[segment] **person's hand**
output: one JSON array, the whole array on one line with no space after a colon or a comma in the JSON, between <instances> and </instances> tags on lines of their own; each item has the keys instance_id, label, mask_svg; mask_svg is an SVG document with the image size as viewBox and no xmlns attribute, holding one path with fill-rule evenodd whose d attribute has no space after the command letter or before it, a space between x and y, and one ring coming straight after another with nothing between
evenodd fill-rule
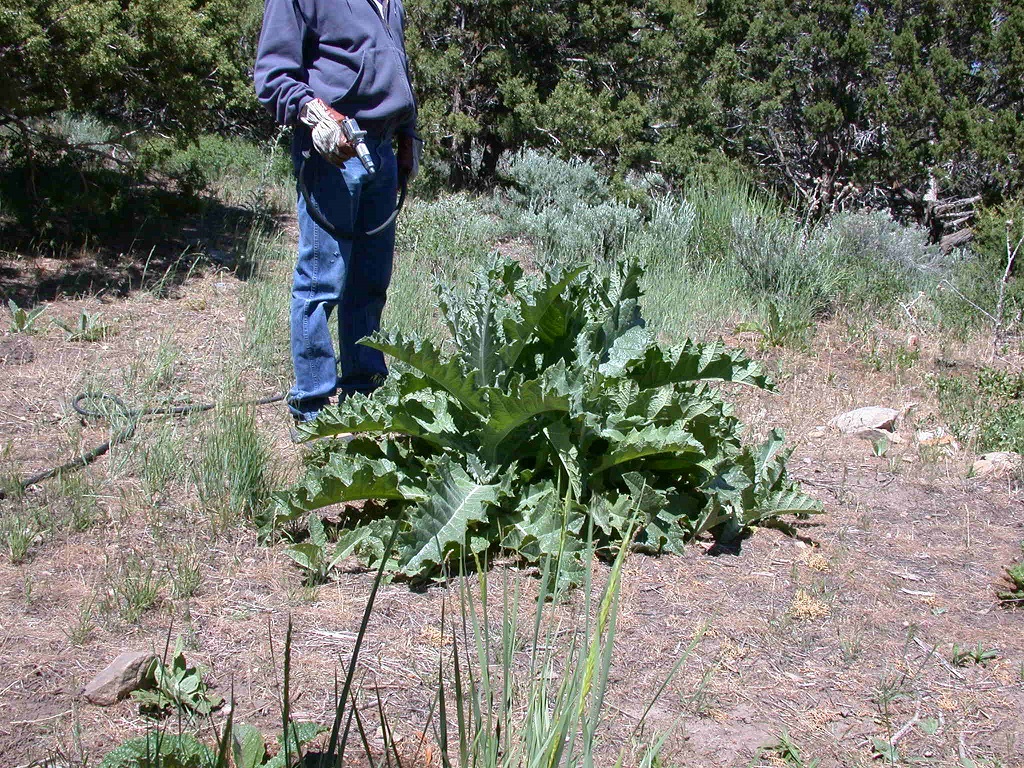
<instances>
[{"instance_id":1,"label":"person's hand","mask_svg":"<svg viewBox=\"0 0 1024 768\"><path fill-rule=\"evenodd\" d=\"M399 173L411 182L418 173L422 148L422 141L412 134L401 134L398 138L398 146L397 161Z\"/></svg>"},{"instance_id":2,"label":"person's hand","mask_svg":"<svg viewBox=\"0 0 1024 768\"><path fill-rule=\"evenodd\" d=\"M333 109L322 100L318 98L307 103L302 109L299 116L300 121L312 129L312 138L314 147L323 157L336 166L341 166L347 160L355 156L355 149L346 138L341 126L345 116Z\"/></svg>"}]
</instances>

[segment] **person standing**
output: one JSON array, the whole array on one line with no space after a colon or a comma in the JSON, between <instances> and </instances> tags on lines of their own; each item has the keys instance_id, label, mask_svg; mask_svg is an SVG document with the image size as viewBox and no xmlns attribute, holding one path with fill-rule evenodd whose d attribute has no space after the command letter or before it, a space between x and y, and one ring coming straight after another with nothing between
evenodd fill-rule
<instances>
[{"instance_id":1,"label":"person standing","mask_svg":"<svg viewBox=\"0 0 1024 768\"><path fill-rule=\"evenodd\" d=\"M336 394L341 399L356 392L368 394L381 385L388 372L382 353L356 343L378 329L392 272L395 231L394 223L371 235L395 210L399 178L413 179L418 169L417 112L404 45L404 9L400 0L265 0L264 18L253 75L257 96L279 124L295 126L292 157L297 176L301 169L309 196L297 195L299 242L291 293L290 334L295 383L288 396L288 407L297 422L314 419ZM376 171L371 174L357 157L341 126L345 117L354 118L367 134L365 140ZM337 310L340 347L335 355L328 322ZM315 217L326 221L335 234L317 223ZM397 138L397 158L391 144Z\"/></svg>"}]
</instances>

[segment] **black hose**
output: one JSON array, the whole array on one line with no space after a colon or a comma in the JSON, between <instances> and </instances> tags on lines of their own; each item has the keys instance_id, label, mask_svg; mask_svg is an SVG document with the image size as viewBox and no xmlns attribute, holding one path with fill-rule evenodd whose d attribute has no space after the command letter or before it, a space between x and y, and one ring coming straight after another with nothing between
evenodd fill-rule
<instances>
[{"instance_id":1,"label":"black hose","mask_svg":"<svg viewBox=\"0 0 1024 768\"><path fill-rule=\"evenodd\" d=\"M399 186L399 197L395 209L383 223L361 235L351 232L342 232L326 219L312 201L309 190L306 171L309 157L304 156L299 168L297 180L299 191L303 198L307 212L314 222L336 239L352 240L359 236L371 237L383 231L395 222L404 205L407 194L408 178L405 174L401 174Z\"/></svg>"},{"instance_id":2,"label":"black hose","mask_svg":"<svg viewBox=\"0 0 1024 768\"><path fill-rule=\"evenodd\" d=\"M136 420L146 416L176 416L209 411L219 407L233 408L252 405L259 406L281 401L286 398L283 394L259 399L222 405L214 404L199 404L184 406L141 408L129 408L120 398L106 393L94 392L86 392L77 394L70 404L77 413L86 418L109 418L112 410L90 409L81 404L87 401L95 401L111 403L118 414L128 420L128 425L114 434L111 439L87 451L76 458L58 466L35 474L15 482L19 492L66 472L86 467L108 452L111 447L128 439L134 434ZM0 487L0 500L7 498L8 492Z\"/></svg>"}]
</instances>

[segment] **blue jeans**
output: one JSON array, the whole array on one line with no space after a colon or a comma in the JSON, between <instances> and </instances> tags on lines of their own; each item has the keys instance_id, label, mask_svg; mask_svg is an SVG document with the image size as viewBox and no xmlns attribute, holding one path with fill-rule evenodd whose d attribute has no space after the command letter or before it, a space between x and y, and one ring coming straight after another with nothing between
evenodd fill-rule
<instances>
[{"instance_id":1,"label":"blue jeans","mask_svg":"<svg viewBox=\"0 0 1024 768\"><path fill-rule=\"evenodd\" d=\"M356 235L351 239L332 236L313 221L300 193L297 204L299 235L298 257L293 277L290 318L292 356L296 381L287 398L293 416L302 420L313 418L337 392L341 398L355 392L369 393L379 386L388 373L382 352L357 344L360 340L378 330L392 272L395 230L394 225L369 238L364 233L380 225L395 210L398 169L390 140L367 138L367 144L376 165L376 174L369 177L358 158L351 158L341 169L330 164L312 150L305 171L312 205L340 232ZM297 132L293 157L298 171L302 151L308 147L308 132ZM331 313L337 310L340 347L336 358L330 332Z\"/></svg>"}]
</instances>

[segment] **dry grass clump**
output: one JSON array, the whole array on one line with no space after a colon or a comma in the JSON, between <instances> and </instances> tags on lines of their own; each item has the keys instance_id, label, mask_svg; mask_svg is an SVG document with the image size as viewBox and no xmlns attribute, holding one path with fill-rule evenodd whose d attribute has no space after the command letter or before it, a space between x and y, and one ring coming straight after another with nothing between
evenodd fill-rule
<instances>
[{"instance_id":1,"label":"dry grass clump","mask_svg":"<svg viewBox=\"0 0 1024 768\"><path fill-rule=\"evenodd\" d=\"M823 618L831 614L831 608L825 601L804 589L798 589L790 606L789 613L793 618L800 620L814 620Z\"/></svg>"}]
</instances>

